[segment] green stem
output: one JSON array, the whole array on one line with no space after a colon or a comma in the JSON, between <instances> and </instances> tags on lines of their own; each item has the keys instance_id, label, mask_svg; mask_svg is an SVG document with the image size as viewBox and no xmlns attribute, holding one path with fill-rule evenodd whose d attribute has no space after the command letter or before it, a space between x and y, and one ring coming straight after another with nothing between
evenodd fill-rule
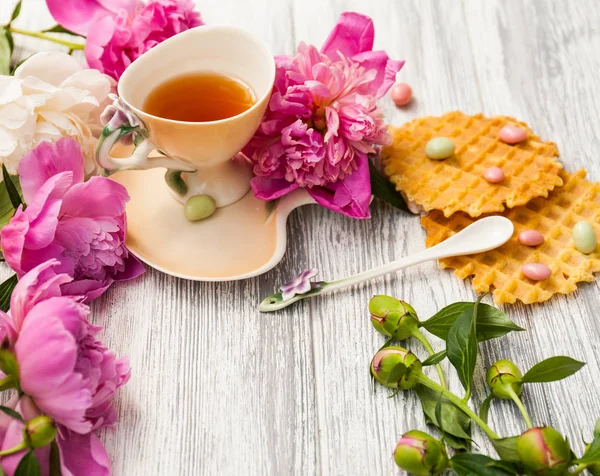
<instances>
[{"instance_id":1,"label":"green stem","mask_svg":"<svg viewBox=\"0 0 600 476\"><path fill-rule=\"evenodd\" d=\"M579 474L586 469L588 465L586 464L579 464L575 469L573 473L570 474L573 476L573 475L577 475Z\"/></svg>"},{"instance_id":2,"label":"green stem","mask_svg":"<svg viewBox=\"0 0 600 476\"><path fill-rule=\"evenodd\" d=\"M526 409L521 400L509 384L505 389L510 397L519 409L527 425L528 429L531 429L533 426L528 413Z\"/></svg>"},{"instance_id":3,"label":"green stem","mask_svg":"<svg viewBox=\"0 0 600 476\"><path fill-rule=\"evenodd\" d=\"M11 374L2 379L0 379L0 391L2 391L14 388L18 388L18 383L16 378Z\"/></svg>"},{"instance_id":4,"label":"green stem","mask_svg":"<svg viewBox=\"0 0 600 476\"><path fill-rule=\"evenodd\" d=\"M77 43L66 40L61 39L45 33L19 29L11 26L9 29L10 32L23 35L42 39L50 41L67 47L73 50L80 50L84 49L84 44Z\"/></svg>"},{"instance_id":5,"label":"green stem","mask_svg":"<svg viewBox=\"0 0 600 476\"><path fill-rule=\"evenodd\" d=\"M424 347L429 354L434 356L435 352L425 335L421 331L417 329L413 335ZM441 386L446 389L447 386L443 370L440 364L436 364L435 366L437 373L439 377Z\"/></svg>"},{"instance_id":6,"label":"green stem","mask_svg":"<svg viewBox=\"0 0 600 476\"><path fill-rule=\"evenodd\" d=\"M465 402L453 393L446 389L427 377L423 373L419 377L418 382L427 387L435 391L440 393L473 420L486 434L491 439L499 439L500 437L474 412L465 403Z\"/></svg>"},{"instance_id":7,"label":"green stem","mask_svg":"<svg viewBox=\"0 0 600 476\"><path fill-rule=\"evenodd\" d=\"M14 447L6 450L0 451L0 457L10 455L19 452L28 448L28 447L25 442L21 442L21 443Z\"/></svg>"}]
</instances>

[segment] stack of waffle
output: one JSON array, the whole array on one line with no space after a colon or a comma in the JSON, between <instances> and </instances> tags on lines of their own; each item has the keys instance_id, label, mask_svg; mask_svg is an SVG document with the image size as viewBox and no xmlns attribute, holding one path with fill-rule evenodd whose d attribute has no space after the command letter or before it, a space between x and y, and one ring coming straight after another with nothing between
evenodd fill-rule
<instances>
[{"instance_id":1,"label":"stack of waffle","mask_svg":"<svg viewBox=\"0 0 600 476\"><path fill-rule=\"evenodd\" d=\"M584 169L572 175L564 171L558 159L558 149L554 143L541 141L526 124L509 117L467 116L457 111L440 117L421 118L391 130L393 144L382 153L385 173L410 204L427 213L420 220L427 233L426 243L428 247L441 242L483 216L498 214L508 217L515 224L515 233L505 246L480 254L445 259L440 261L442 268L452 268L461 280L471 276L473 289L479 293L492 291L496 304L513 303L518 300L526 304L545 301L555 294L574 292L578 282L594 280L593 273L600 271L600 252L596 250L590 254L583 254L576 249L572 237L573 226L579 221L586 220L600 237L600 184L587 182ZM425 145L434 137L447 137L455 143L455 154L446 160L432 160L425 155ZM520 267L529 262L545 264L553 271L549 279L534 281L524 276ZM511 146L499 139L499 132L504 125L513 125L527 131L527 140ZM524 246L516 238L522 230L537 230L543 234L544 242L536 247ZM500 183L489 183L482 176L488 167L500 167L506 178Z\"/></svg>"}]
</instances>

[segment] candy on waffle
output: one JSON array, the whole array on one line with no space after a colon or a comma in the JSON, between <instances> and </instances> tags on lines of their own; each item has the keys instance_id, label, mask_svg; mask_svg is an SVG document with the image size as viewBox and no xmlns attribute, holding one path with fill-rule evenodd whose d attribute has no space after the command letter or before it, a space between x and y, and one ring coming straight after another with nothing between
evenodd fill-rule
<instances>
[{"instance_id":1,"label":"candy on waffle","mask_svg":"<svg viewBox=\"0 0 600 476\"><path fill-rule=\"evenodd\" d=\"M393 144L383 150L382 154L385 173L408 200L414 202L425 210L441 210L446 217L457 211L462 211L473 217L486 213L498 212L524 204L536 197L547 197L550 190L563 184L558 172L563 168L556 158L559 154L556 145L551 142L542 142L526 124L509 117L497 117L487 118L482 115L467 116L459 112L452 112L439 117L428 117L417 119L400 127L390 127ZM433 137L447 137L455 143L455 154L446 160L432 160L425 155L425 146ZM509 145L499 140L498 136L501 128L508 123L527 130L528 140L515 145ZM483 171L489 167L500 167L507 178L500 184L489 184L483 177Z\"/></svg>"},{"instance_id":2,"label":"candy on waffle","mask_svg":"<svg viewBox=\"0 0 600 476\"><path fill-rule=\"evenodd\" d=\"M545 301L557 293L566 294L576 290L576 283L595 279L592 273L600 271L600 253L597 249L589 255L579 252L574 246L572 232L575 223L584 220L591 224L597 236L600 236L600 183L591 183L585 180L586 170L581 170L574 174L560 172L565 186L555 189L547 198L537 198L524 205L506 211L502 214L514 222L515 232L512 238L500 248L475 255L449 258L440 261L441 268L452 268L461 280L473 275L472 286L477 293L489 292L491 287L496 304L513 303L518 299L526 304ZM426 245L430 247L442 241L470 224L475 220L464 213L458 212L448 218L436 210L420 220L427 233ZM524 277L521 271L522 264L535 262L547 265L552 271L550 278L537 282ZM536 247L523 246L517 239L519 232L533 228L544 234L545 242Z\"/></svg>"}]
</instances>

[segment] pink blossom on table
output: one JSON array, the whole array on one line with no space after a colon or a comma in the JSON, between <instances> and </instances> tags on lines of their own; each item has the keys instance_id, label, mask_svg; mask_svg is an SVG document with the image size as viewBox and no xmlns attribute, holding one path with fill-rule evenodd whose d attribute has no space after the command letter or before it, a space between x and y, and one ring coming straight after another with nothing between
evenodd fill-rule
<instances>
[{"instance_id":1,"label":"pink blossom on table","mask_svg":"<svg viewBox=\"0 0 600 476\"><path fill-rule=\"evenodd\" d=\"M66 429L82 434L107 426L112 426L117 418L111 400L116 391L129 380L130 372L127 358L118 359L95 337L102 328L88 323L89 307L82 303L82 298L62 295L60 288L71 281L72 277L60 272L61 264L54 259L37 266L22 277L11 295L10 315L0 312L0 330L9 350L13 352L19 367L19 384L22 392L31 398L36 407Z\"/></svg>"},{"instance_id":2,"label":"pink blossom on table","mask_svg":"<svg viewBox=\"0 0 600 476\"><path fill-rule=\"evenodd\" d=\"M318 269L312 268L304 271L287 283L281 286L282 296L283 300L286 301L294 297L294 296L304 294L312 289L311 279L318 275Z\"/></svg>"},{"instance_id":3,"label":"pink blossom on table","mask_svg":"<svg viewBox=\"0 0 600 476\"><path fill-rule=\"evenodd\" d=\"M60 25L69 30L84 36L88 35L92 26L104 17L113 17L122 10L132 16L141 3L139 0L46 0L47 5L50 12L53 17Z\"/></svg>"},{"instance_id":4,"label":"pink blossom on table","mask_svg":"<svg viewBox=\"0 0 600 476\"><path fill-rule=\"evenodd\" d=\"M141 2L135 1L132 8L115 10L114 14L108 14L94 22L90 26L85 47L85 53L88 65L118 80L121 75L128 65L144 53L163 41L179 33L203 24L199 13L195 11L195 4L193 0L153 0L145 5Z\"/></svg>"},{"instance_id":5,"label":"pink blossom on table","mask_svg":"<svg viewBox=\"0 0 600 476\"><path fill-rule=\"evenodd\" d=\"M262 200L274 200L302 186L321 205L345 215L357 218L368 218L371 193L368 154L377 152L379 146L389 144L390 140L382 112L377 106L377 100L383 96L394 83L396 74L404 62L391 60L384 51L373 51L374 27L370 18L356 13L343 13L321 49L300 42L295 57L277 56L275 83L269 105L259 129L243 151L254 163L255 177L251 183L255 195Z\"/></svg>"},{"instance_id":6,"label":"pink blossom on table","mask_svg":"<svg viewBox=\"0 0 600 476\"><path fill-rule=\"evenodd\" d=\"M59 451L61 472L62 476L76 476L80 475L107 476L111 474L110 467L110 462L106 451L98 437L93 433L82 434L76 433L58 423L57 430L56 442ZM15 447L22 441L24 425L19 420L8 417L0 449L5 450ZM25 395L19 399L14 408L28 421L43 414L31 398ZM27 451L22 451L3 457L0 461L3 470L8 476L12 476L22 458L26 455ZM41 470L41 474L45 476L49 474L50 460L50 445L33 450Z\"/></svg>"},{"instance_id":7,"label":"pink blossom on table","mask_svg":"<svg viewBox=\"0 0 600 476\"><path fill-rule=\"evenodd\" d=\"M126 225L125 205L129 198L125 188L116 182L104 177L93 177L84 183L83 164L80 146L73 139L63 138L54 143L43 142L21 160L18 168L23 193L27 208L20 207L7 225L2 230L0 243L7 263L21 279L26 273L47 260L54 259L60 263L59 271L71 276L73 280L62 285L63 294L83 296L89 301L99 297L113 282L135 278L144 272L143 266L125 247Z\"/></svg>"}]
</instances>

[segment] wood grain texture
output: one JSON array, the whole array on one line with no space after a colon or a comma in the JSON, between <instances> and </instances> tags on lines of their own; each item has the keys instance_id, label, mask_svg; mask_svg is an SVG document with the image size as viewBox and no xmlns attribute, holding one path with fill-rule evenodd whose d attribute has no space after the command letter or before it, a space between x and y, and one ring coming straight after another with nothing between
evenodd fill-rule
<instances>
[{"instance_id":1,"label":"wood grain texture","mask_svg":"<svg viewBox=\"0 0 600 476\"><path fill-rule=\"evenodd\" d=\"M429 263L330 297L312 299L278 314L258 314L255 304L300 270L317 265L324 280L357 272L424 248L424 235L418 220L377 203L370 221L353 221L314 206L295 211L290 220L288 252L280 265L262 277L235 283L192 283L149 270L143 278L114 287L93 305L94 322L105 326L104 339L118 354L129 354L134 373L116 402L121 420L116 429L102 434L116 475L308 474L339 475L399 474L390 455L399 435L412 428L425 429L418 401L413 393L401 393L393 399L371 383L366 366L383 340L370 329L366 304L373 293L389 293L412 303L424 319L452 301L475 299L469 285ZM341 11L359 10L373 17L376 27L376 46L408 62L397 78L412 85L416 99L410 107L399 110L386 98L383 105L389 121L398 124L419 116L459 109L468 113L509 114L529 122L542 137L557 142L567 171L587 167L593 180L600 180L600 93L597 79L600 68L600 16L596 0L466 0L453 2L438 0L332 0L328 2L293 0L204 0L198 4L206 23L239 25L264 38L276 53L291 53L300 39L320 45ZM581 432L589 438L595 419L600 416L600 357L599 284L584 284L576 294L535 306L504 306L513 319L528 330L483 344L476 372L475 404L484 399L483 377L488 364L499 358L511 358L524 369L551 355L568 355L589 363L575 376L561 383L528 386L523 396L536 424L548 423L566 434L578 453L582 450ZM508 437L525 429L514 407L503 402L492 405L491 420L499 433ZM42 0L25 0L19 26L35 29L52 24ZM45 41L15 37L22 58L36 50L55 49ZM450 370L450 387L460 394L460 382ZM475 433L483 451L493 451L480 432ZM0 19L10 10L10 0L1 0ZM9 277L8 268L1 266L0 278ZM424 356L418 343L412 349Z\"/></svg>"}]
</instances>

